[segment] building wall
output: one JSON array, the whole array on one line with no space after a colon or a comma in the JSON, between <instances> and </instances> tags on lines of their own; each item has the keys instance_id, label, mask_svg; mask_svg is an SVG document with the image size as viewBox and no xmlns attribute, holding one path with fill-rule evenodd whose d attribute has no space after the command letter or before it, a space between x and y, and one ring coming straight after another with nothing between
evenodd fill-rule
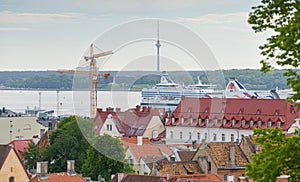
<instances>
[{"instance_id":1,"label":"building wall","mask_svg":"<svg viewBox=\"0 0 300 182\"><path fill-rule=\"evenodd\" d=\"M130 148L131 147L128 147L125 152L125 158L128 162L131 166L132 164L133 170L136 171L134 172L138 174L140 169L140 167L139 162L138 162Z\"/></svg>"},{"instance_id":2,"label":"building wall","mask_svg":"<svg viewBox=\"0 0 300 182\"><path fill-rule=\"evenodd\" d=\"M41 130L44 130L44 132L48 131L48 127L43 126L37 122L36 121L36 117L0 117L0 134L1 132L0 139L0 144L7 144L11 141L20 136L25 139L32 139L33 135L38 135L40 139ZM10 131L12 131L11 135ZM12 127L9 126L13 125L12 126Z\"/></svg>"},{"instance_id":3,"label":"building wall","mask_svg":"<svg viewBox=\"0 0 300 182\"><path fill-rule=\"evenodd\" d=\"M153 138L153 131L157 131L157 134L159 134L165 130L164 126L159 117L160 116L153 116L150 121L143 135L143 137Z\"/></svg>"},{"instance_id":4,"label":"building wall","mask_svg":"<svg viewBox=\"0 0 300 182\"><path fill-rule=\"evenodd\" d=\"M116 127L116 123L115 122L111 117L112 116L108 116L108 117L104 123L100 131L99 135L102 135L107 134L113 137L120 137L122 136L119 132ZM109 125L109 128L106 126Z\"/></svg>"},{"instance_id":5,"label":"building wall","mask_svg":"<svg viewBox=\"0 0 300 182\"><path fill-rule=\"evenodd\" d=\"M195 140L199 143L201 143L204 139L205 141L210 142L222 142L222 134L226 135L225 136L225 142L230 142L231 140L231 135L233 135L234 136L233 141L236 141L238 138L240 142L242 138L242 136L248 136L253 134L252 130L239 129L211 128L190 127L188 126L166 126L166 141L168 144L175 143L183 143ZM180 136L180 132L182 132L182 139ZM216 140L214 140L214 135L216 135ZM207 136L206 140L205 139L205 134L207 134ZM200 138L198 137L198 133L200 133ZM191 137L190 139L190 135L191 133Z\"/></svg>"},{"instance_id":6,"label":"building wall","mask_svg":"<svg viewBox=\"0 0 300 182\"><path fill-rule=\"evenodd\" d=\"M234 176L234 182L238 182L238 178L244 175L242 174L245 174L245 169L219 169L217 173L217 175L223 179L224 179L224 175L233 176Z\"/></svg>"},{"instance_id":7,"label":"building wall","mask_svg":"<svg viewBox=\"0 0 300 182\"><path fill-rule=\"evenodd\" d=\"M149 168L144 161L144 159L143 161L141 158L140 162L139 166L140 164L139 174L144 175L145 174L149 175L151 173L151 169L149 169Z\"/></svg>"},{"instance_id":8,"label":"building wall","mask_svg":"<svg viewBox=\"0 0 300 182\"><path fill-rule=\"evenodd\" d=\"M14 177L14 181L17 182L28 182L29 180L29 179L25 170L23 167L23 166L13 149L11 149L5 161L4 162L2 167L0 171L0 181L3 182L8 182L10 177Z\"/></svg>"}]
</instances>

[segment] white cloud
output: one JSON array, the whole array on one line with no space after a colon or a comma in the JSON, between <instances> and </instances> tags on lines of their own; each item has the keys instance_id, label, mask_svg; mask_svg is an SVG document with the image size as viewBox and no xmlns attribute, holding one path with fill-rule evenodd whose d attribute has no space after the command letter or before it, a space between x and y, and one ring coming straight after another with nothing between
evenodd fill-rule
<instances>
[{"instance_id":1,"label":"white cloud","mask_svg":"<svg viewBox=\"0 0 300 182\"><path fill-rule=\"evenodd\" d=\"M19 27L0 27L0 31L28 31L33 30L31 28Z\"/></svg>"},{"instance_id":2,"label":"white cloud","mask_svg":"<svg viewBox=\"0 0 300 182\"><path fill-rule=\"evenodd\" d=\"M1 12L0 13L0 24L26 24L45 23L61 23L72 22L76 21L79 16L79 14L64 13L63 14L39 13L20 13L8 11L3 11Z\"/></svg>"},{"instance_id":3,"label":"white cloud","mask_svg":"<svg viewBox=\"0 0 300 182\"><path fill-rule=\"evenodd\" d=\"M236 13L215 14L207 14L202 16L194 17L190 18L182 17L177 18L177 21L182 22L192 23L207 24L232 24L241 23L245 23L247 22L248 12L238 12Z\"/></svg>"}]
</instances>

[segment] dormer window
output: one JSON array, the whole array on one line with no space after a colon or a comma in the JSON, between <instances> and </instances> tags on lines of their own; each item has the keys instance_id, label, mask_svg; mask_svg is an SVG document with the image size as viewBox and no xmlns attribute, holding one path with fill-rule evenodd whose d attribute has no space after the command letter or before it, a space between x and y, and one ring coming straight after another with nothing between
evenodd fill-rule
<instances>
[{"instance_id":1,"label":"dormer window","mask_svg":"<svg viewBox=\"0 0 300 182\"><path fill-rule=\"evenodd\" d=\"M234 119L232 119L232 127L234 127L236 123L236 120Z\"/></svg>"},{"instance_id":2,"label":"dormer window","mask_svg":"<svg viewBox=\"0 0 300 182\"><path fill-rule=\"evenodd\" d=\"M174 125L175 120L174 116L171 120L172 125Z\"/></svg>"},{"instance_id":3,"label":"dormer window","mask_svg":"<svg viewBox=\"0 0 300 182\"><path fill-rule=\"evenodd\" d=\"M254 122L252 119L250 122L250 128L253 128Z\"/></svg>"},{"instance_id":4,"label":"dormer window","mask_svg":"<svg viewBox=\"0 0 300 182\"><path fill-rule=\"evenodd\" d=\"M257 114L261 114L261 109L258 109L256 113Z\"/></svg>"},{"instance_id":5,"label":"dormer window","mask_svg":"<svg viewBox=\"0 0 300 182\"><path fill-rule=\"evenodd\" d=\"M206 122L206 126L208 126L209 122L209 121L208 117L205 121Z\"/></svg>"},{"instance_id":6,"label":"dormer window","mask_svg":"<svg viewBox=\"0 0 300 182\"><path fill-rule=\"evenodd\" d=\"M246 123L246 121L244 120L242 120L242 128L244 128Z\"/></svg>"},{"instance_id":7,"label":"dormer window","mask_svg":"<svg viewBox=\"0 0 300 182\"><path fill-rule=\"evenodd\" d=\"M258 121L258 128L261 128L262 122L263 121Z\"/></svg>"},{"instance_id":8,"label":"dormer window","mask_svg":"<svg viewBox=\"0 0 300 182\"><path fill-rule=\"evenodd\" d=\"M277 123L277 127L281 127L281 122L279 120Z\"/></svg>"},{"instance_id":9,"label":"dormer window","mask_svg":"<svg viewBox=\"0 0 300 182\"><path fill-rule=\"evenodd\" d=\"M272 121L268 121L268 128L271 128L272 126Z\"/></svg>"},{"instance_id":10,"label":"dormer window","mask_svg":"<svg viewBox=\"0 0 300 182\"><path fill-rule=\"evenodd\" d=\"M224 127L227 123L227 120L225 119L223 119L223 125Z\"/></svg>"},{"instance_id":11,"label":"dormer window","mask_svg":"<svg viewBox=\"0 0 300 182\"><path fill-rule=\"evenodd\" d=\"M190 118L190 123L192 126L193 120L193 118Z\"/></svg>"},{"instance_id":12,"label":"dormer window","mask_svg":"<svg viewBox=\"0 0 300 182\"><path fill-rule=\"evenodd\" d=\"M181 124L185 123L184 122L184 118L182 116L181 120Z\"/></svg>"},{"instance_id":13,"label":"dormer window","mask_svg":"<svg viewBox=\"0 0 300 182\"><path fill-rule=\"evenodd\" d=\"M279 115L279 111L277 109L274 114L277 115Z\"/></svg>"},{"instance_id":14,"label":"dormer window","mask_svg":"<svg viewBox=\"0 0 300 182\"><path fill-rule=\"evenodd\" d=\"M218 124L218 119L215 119L214 124L216 127Z\"/></svg>"},{"instance_id":15,"label":"dormer window","mask_svg":"<svg viewBox=\"0 0 300 182\"><path fill-rule=\"evenodd\" d=\"M200 127L202 120L200 117L198 120L198 124Z\"/></svg>"},{"instance_id":16,"label":"dormer window","mask_svg":"<svg viewBox=\"0 0 300 182\"><path fill-rule=\"evenodd\" d=\"M193 133L189 132L189 140L193 139L192 138L192 134Z\"/></svg>"}]
</instances>

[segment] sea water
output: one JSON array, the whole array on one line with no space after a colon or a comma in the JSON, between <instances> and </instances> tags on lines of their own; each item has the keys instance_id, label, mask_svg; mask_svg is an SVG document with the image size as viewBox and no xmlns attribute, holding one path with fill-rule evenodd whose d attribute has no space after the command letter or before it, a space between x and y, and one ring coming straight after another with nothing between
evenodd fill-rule
<instances>
[{"instance_id":1,"label":"sea water","mask_svg":"<svg viewBox=\"0 0 300 182\"><path fill-rule=\"evenodd\" d=\"M36 109L50 110L54 110L54 115L66 115L73 114L85 116L89 116L90 95L90 91L56 91L34 90L0 90L0 108L4 107L18 113L24 113L26 109ZM121 110L125 110L129 108L132 108L139 104L141 100L141 96L140 92L122 91L98 91L97 96L97 108L105 108L109 107L116 108L121 108Z\"/></svg>"}]
</instances>

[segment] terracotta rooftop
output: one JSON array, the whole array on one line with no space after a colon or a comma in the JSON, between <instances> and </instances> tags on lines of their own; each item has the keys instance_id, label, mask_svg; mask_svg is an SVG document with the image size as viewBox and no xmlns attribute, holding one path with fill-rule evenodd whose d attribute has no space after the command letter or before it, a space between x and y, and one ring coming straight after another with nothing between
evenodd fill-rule
<instances>
[{"instance_id":1,"label":"terracotta rooftop","mask_svg":"<svg viewBox=\"0 0 300 182\"><path fill-rule=\"evenodd\" d=\"M105 122L109 115L110 116L111 116L114 121L116 122L116 126L119 132L123 134L125 135L123 136L142 136L150 121L153 116L158 116L160 112L164 114L164 109L153 109L150 107L145 107L141 108L140 106L136 106L136 108L126 110L126 111L123 112L119 110L121 109L106 108L106 111L103 111L103 109L99 108L97 110L95 118L94 117L95 132L98 134Z\"/></svg>"},{"instance_id":2,"label":"terracotta rooftop","mask_svg":"<svg viewBox=\"0 0 300 182\"><path fill-rule=\"evenodd\" d=\"M28 147L29 143L33 142L32 141L32 139L28 139L24 140L14 140L11 142L9 143L13 145L18 156L21 160L22 162L24 159L23 153Z\"/></svg>"},{"instance_id":3,"label":"terracotta rooftop","mask_svg":"<svg viewBox=\"0 0 300 182\"><path fill-rule=\"evenodd\" d=\"M161 176L164 176L171 175L169 176L180 175L199 174L203 172L202 171L197 161L193 161L175 162L169 162L161 161L156 164L156 169L153 170L157 170ZM156 171L152 171L151 174L154 174L155 172Z\"/></svg>"},{"instance_id":4,"label":"terracotta rooftop","mask_svg":"<svg viewBox=\"0 0 300 182\"><path fill-rule=\"evenodd\" d=\"M185 181L189 180L195 182L224 182L224 180L217 175L215 174L193 174L191 175L186 175L172 176L172 182L176 180L176 181L181 180L187 180Z\"/></svg>"},{"instance_id":5,"label":"terracotta rooftop","mask_svg":"<svg viewBox=\"0 0 300 182\"><path fill-rule=\"evenodd\" d=\"M234 167L245 167L245 166L248 162L247 158L246 157L242 151L237 143L233 142L212 142L208 143L206 148L205 149L210 156L211 156L212 160L216 165L219 168L229 168L233 167L230 162L230 145L234 145L234 150L235 154L234 159L235 157L235 163ZM198 149L201 150L201 148Z\"/></svg>"},{"instance_id":6,"label":"terracotta rooftop","mask_svg":"<svg viewBox=\"0 0 300 182\"><path fill-rule=\"evenodd\" d=\"M148 156L144 157L140 157L142 158L139 160L143 160L149 168L150 169L154 168L153 167L153 163L155 163L159 161L167 162L168 160L168 159L162 156Z\"/></svg>"},{"instance_id":7,"label":"terracotta rooftop","mask_svg":"<svg viewBox=\"0 0 300 182\"><path fill-rule=\"evenodd\" d=\"M139 145L132 144L128 146L131 151L132 151L135 156L136 159L139 160L142 158L140 157L147 157L151 156L163 157L163 154L170 155L172 154L172 152L170 148L174 145L159 144L155 145L149 144L151 145L143 145L139 146Z\"/></svg>"},{"instance_id":8,"label":"terracotta rooftop","mask_svg":"<svg viewBox=\"0 0 300 182\"><path fill-rule=\"evenodd\" d=\"M196 151L189 151L181 150L183 151L178 151L178 155L179 155L181 161L191 161Z\"/></svg>"},{"instance_id":9,"label":"terracotta rooftop","mask_svg":"<svg viewBox=\"0 0 300 182\"><path fill-rule=\"evenodd\" d=\"M170 117L166 121L166 126L176 126L180 125L184 126L205 127L232 128L239 129L237 128L250 129L258 127L258 121L261 121L261 127L264 128L268 126L268 122L271 121L271 128L277 127L277 122L280 122L282 130L288 130L295 121L300 115L299 108L295 108L294 104L288 102L284 99L261 99L253 98L249 99L229 98L196 98L182 97L181 101ZM231 121L233 120L236 121L233 127ZM208 124L203 120L210 119ZM253 121L253 127L250 126L250 121ZM245 120L244 126L242 126L242 120ZM228 121L224 125L224 120ZM200 118L202 122L198 122ZM217 119L218 123L214 123Z\"/></svg>"},{"instance_id":10,"label":"terracotta rooftop","mask_svg":"<svg viewBox=\"0 0 300 182\"><path fill-rule=\"evenodd\" d=\"M167 180L165 178L158 176L140 175L136 174L122 174L124 175L123 178L120 182L167 182ZM119 174L115 175L113 179L109 182L118 182L118 178L119 176L117 175Z\"/></svg>"},{"instance_id":11,"label":"terracotta rooftop","mask_svg":"<svg viewBox=\"0 0 300 182\"><path fill-rule=\"evenodd\" d=\"M61 173L56 173L48 174L48 179L42 180L37 177L39 176L36 176L29 181L30 182L86 182L86 180L84 178L77 174L76 176L69 176L67 172L59 172Z\"/></svg>"}]
</instances>

